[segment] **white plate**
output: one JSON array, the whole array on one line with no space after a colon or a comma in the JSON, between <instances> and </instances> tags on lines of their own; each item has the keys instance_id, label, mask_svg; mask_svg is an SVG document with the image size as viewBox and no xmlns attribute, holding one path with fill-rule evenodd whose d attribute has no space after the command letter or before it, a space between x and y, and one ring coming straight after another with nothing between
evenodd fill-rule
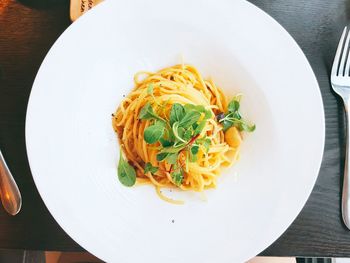
<instances>
[{"instance_id":1,"label":"white plate","mask_svg":"<svg viewBox=\"0 0 350 263\"><path fill-rule=\"evenodd\" d=\"M29 101L26 125L26 141L31 170L38 189L46 205L61 227L81 246L107 262L203 262L242 262L257 254L273 242L290 225L302 208L312 189L319 171L324 146L324 121L322 101L316 79L302 51L284 29L269 16L248 2L226 0L212 1L179 0L175 1L108 1L100 5L69 27L50 50L37 75ZM182 206L171 205L159 199L151 186L128 188L122 186L117 179L118 146L111 125L111 114L119 104L123 94L127 94L133 86L133 74L140 70L155 70L180 62L182 55L186 61L198 67L205 76L211 77L228 94L243 92L243 113L258 126L255 133L246 135L239 164L223 173L217 189L206 192L207 201L203 201L197 193L176 193L187 202Z\"/></svg>"}]
</instances>

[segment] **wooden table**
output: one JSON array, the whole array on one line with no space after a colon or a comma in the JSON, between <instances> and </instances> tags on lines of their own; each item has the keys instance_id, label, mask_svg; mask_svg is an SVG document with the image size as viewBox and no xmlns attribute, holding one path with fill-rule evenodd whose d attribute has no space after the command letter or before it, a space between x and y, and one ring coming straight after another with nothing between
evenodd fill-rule
<instances>
[{"instance_id":1,"label":"wooden table","mask_svg":"<svg viewBox=\"0 0 350 263\"><path fill-rule=\"evenodd\" d=\"M26 154L24 133L27 102L35 75L48 50L58 37L70 24L68 13L68 2L59 0L23 0L19 3L12 0L0 0L0 146L23 194L23 209L17 217L8 216L0 207L0 248L20 248L38 250L53 250L76 251L83 250L57 224L44 205L35 187L30 171ZM292 225L278 240L262 253L262 255L287 256L350 256L350 233L341 222L340 207L341 185L344 157L344 115L341 102L331 91L329 80L329 74L335 50L343 27L350 20L350 0L251 0L251 2L262 8L284 26L300 45L310 62L318 79L324 102L326 121L326 143L322 167L315 187L305 207Z\"/></svg>"}]
</instances>

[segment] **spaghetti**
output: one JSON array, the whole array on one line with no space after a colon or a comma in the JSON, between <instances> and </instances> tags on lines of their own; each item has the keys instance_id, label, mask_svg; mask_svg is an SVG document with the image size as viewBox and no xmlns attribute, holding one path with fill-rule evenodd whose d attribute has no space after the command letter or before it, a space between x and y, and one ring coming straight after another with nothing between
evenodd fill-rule
<instances>
[{"instance_id":1,"label":"spaghetti","mask_svg":"<svg viewBox=\"0 0 350 263\"><path fill-rule=\"evenodd\" d=\"M168 202L179 203L161 194L160 189L164 187L173 187L200 192L206 189L215 187L222 167L232 165L238 158L242 130L255 129L245 124L238 111L240 97L236 97L229 103L223 93L212 80L203 78L195 67L186 64L182 64L166 68L154 73L150 72L139 72L134 77L135 87L131 92L121 103L112 118L113 127L118 136L122 151L126 159L126 164L135 170L137 184L151 184L155 186L160 197ZM124 170L124 176L128 175Z\"/></svg>"}]
</instances>

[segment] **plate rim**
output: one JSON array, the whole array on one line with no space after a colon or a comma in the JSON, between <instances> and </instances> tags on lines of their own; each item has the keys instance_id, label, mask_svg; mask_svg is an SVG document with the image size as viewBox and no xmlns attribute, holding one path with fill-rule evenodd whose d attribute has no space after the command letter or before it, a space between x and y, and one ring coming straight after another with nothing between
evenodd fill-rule
<instances>
[{"instance_id":1,"label":"plate rim","mask_svg":"<svg viewBox=\"0 0 350 263\"><path fill-rule=\"evenodd\" d=\"M303 209L310 196L318 178L323 160L324 155L326 134L325 112L322 94L316 75L310 63L305 54L297 42L281 24L270 15L262 9L250 2L245 0L240 0L242 3L247 4L257 12L261 13L267 19L276 26L279 27L280 32L284 34L297 48L298 51L302 56L306 65L312 74L313 81L316 86L312 88L317 88L317 92L318 98L317 103L322 111L320 114L322 125L322 129L319 133L322 141L322 150L318 154L317 162L318 172L313 177L312 184L308 185L307 197L303 200L302 204L293 218L287 225L288 225L280 234L274 237L270 237L264 240L262 247L257 253L261 252L276 241L289 227L292 224ZM72 237L64 224L61 215L59 221L52 212L52 208L50 206L45 200L45 196L38 183L38 177L34 175L31 162L30 152L30 148L28 145L28 141L30 141L30 137L28 128L31 117L31 112L33 107L31 102L33 97L33 91L35 87L37 79L46 60L50 57L51 51L57 47L64 37L65 33L73 27L77 27L90 17L90 14L96 12L96 10L104 8L105 5L110 5L112 1L108 0L101 3L93 9L66 28L56 40L44 58L36 74L28 100L25 119L25 143L28 162L34 183L43 202L52 216L65 233L73 240L82 247L87 250L87 247L76 240L76 237ZM101 255L94 255L102 259ZM90 246L89 251L93 251Z\"/></svg>"}]
</instances>

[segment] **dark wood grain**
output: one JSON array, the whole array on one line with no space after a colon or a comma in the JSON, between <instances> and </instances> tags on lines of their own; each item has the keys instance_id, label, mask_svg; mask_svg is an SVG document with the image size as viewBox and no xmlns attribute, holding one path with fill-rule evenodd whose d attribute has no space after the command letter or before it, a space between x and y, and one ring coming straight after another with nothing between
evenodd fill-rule
<instances>
[{"instance_id":1,"label":"dark wood grain","mask_svg":"<svg viewBox=\"0 0 350 263\"><path fill-rule=\"evenodd\" d=\"M27 103L33 81L37 71L46 54L53 43L70 23L68 17L68 7L67 3L50 6L40 6L40 9L30 7L14 1L2 0L0 4L0 112L0 146L7 161L21 190L23 197L23 208L18 216L12 217L6 214L3 209L0 209L0 247L5 248L49 249L62 250L77 250L82 249L66 235L57 224L44 205L35 187L28 164L25 148L24 130L25 126L25 118Z\"/></svg>"},{"instance_id":2,"label":"dark wood grain","mask_svg":"<svg viewBox=\"0 0 350 263\"><path fill-rule=\"evenodd\" d=\"M0 208L0 247L54 250L80 250L82 249L63 232L46 209L35 187L29 168L25 150L24 129L26 107L28 98L35 75L46 53L57 38L69 24L68 15L68 3L57 0L38 2L27 0L22 2L29 6L13 1L3 0L0 4L0 146L22 191L24 200L23 209L17 217L10 217ZM340 207L341 185L344 157L344 115L341 102L331 91L329 80L329 74L334 54L341 31L350 19L350 0L251 0L251 2L266 11L285 27L298 43L305 53L318 79L324 103L326 122L326 143L323 161L320 173L312 194L301 213L285 233L272 245L261 254L263 255L292 256L350 256L350 233L341 222Z\"/></svg>"},{"instance_id":3,"label":"dark wood grain","mask_svg":"<svg viewBox=\"0 0 350 263\"><path fill-rule=\"evenodd\" d=\"M288 230L275 243L261 254L266 255L328 256L350 256L350 233L342 223L340 211L341 183L344 159L344 120L342 103L331 91L329 80L329 74L340 35L350 16L350 1L339 0L333 1L312 0L300 1L280 1L251 1L273 16L276 20L282 24L295 39L306 55L317 77L322 94L324 104L326 121L326 140L324 156L318 179L311 195L303 210Z\"/></svg>"},{"instance_id":4,"label":"dark wood grain","mask_svg":"<svg viewBox=\"0 0 350 263\"><path fill-rule=\"evenodd\" d=\"M348 23L350 12L349 8L350 2L341 0L333 1L310 0L304 1L284 1L251 1L274 17L277 21L281 23L295 39L303 50L310 62L317 77L322 94L324 104L326 121L326 145L321 170L312 194L301 213L287 231L272 245L261 254L266 255L274 255L285 256L289 255L310 256L350 256L350 232L346 229L341 220L340 208L341 182L344 159L344 120L342 103L331 91L329 80L329 73L340 34L344 26Z\"/></svg>"}]
</instances>

